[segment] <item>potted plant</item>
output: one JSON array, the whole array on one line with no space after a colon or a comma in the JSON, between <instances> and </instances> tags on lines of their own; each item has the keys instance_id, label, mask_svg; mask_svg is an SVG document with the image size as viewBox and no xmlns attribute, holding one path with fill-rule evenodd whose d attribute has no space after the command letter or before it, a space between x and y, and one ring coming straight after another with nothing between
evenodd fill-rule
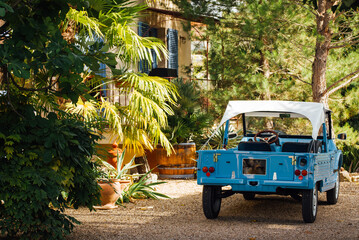
<instances>
[{"instance_id":1,"label":"potted plant","mask_svg":"<svg viewBox=\"0 0 359 240\"><path fill-rule=\"evenodd\" d=\"M117 169L106 161L99 158L100 163L103 167L101 170L103 178L98 179L98 183L101 188L101 206L95 206L95 209L107 210L117 208L116 202L119 198L124 190L132 181L128 179L128 171L133 168L137 167L140 164L133 164L135 159L134 156L128 164L123 164L125 155L126 149L121 153L117 152Z\"/></svg>"},{"instance_id":2,"label":"potted plant","mask_svg":"<svg viewBox=\"0 0 359 240\"><path fill-rule=\"evenodd\" d=\"M203 138L204 130L209 127L211 118L209 114L205 113L201 104L201 95L194 81L185 81L181 78L172 81L177 88L178 94L180 96L176 104L169 104L175 113L168 117L168 126L162 130L173 146L174 152L168 156L167 151L161 146L157 146L154 152L149 152L146 154L150 167L153 168L158 165L158 171L161 178L194 178L194 175L196 167L195 155L196 147L195 143Z\"/></svg>"}]
</instances>

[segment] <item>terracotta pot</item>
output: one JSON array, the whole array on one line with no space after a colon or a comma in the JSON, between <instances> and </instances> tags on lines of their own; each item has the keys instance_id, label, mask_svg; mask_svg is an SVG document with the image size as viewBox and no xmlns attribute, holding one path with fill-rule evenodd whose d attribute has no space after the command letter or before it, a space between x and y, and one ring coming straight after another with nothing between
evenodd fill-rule
<instances>
[{"instance_id":1,"label":"terracotta pot","mask_svg":"<svg viewBox=\"0 0 359 240\"><path fill-rule=\"evenodd\" d=\"M121 150L123 149L118 148L118 144L117 143L113 143L112 146L112 148L108 150L108 155L109 153L107 160L108 164L109 163L117 169L117 154L121 155L123 151Z\"/></svg>"},{"instance_id":2,"label":"terracotta pot","mask_svg":"<svg viewBox=\"0 0 359 240\"><path fill-rule=\"evenodd\" d=\"M95 206L96 209L102 209L104 210L117 208L119 206L115 205L115 204L118 199L125 188L129 185L131 181L129 180L111 179L110 182L106 181L98 181L99 186L100 185L101 189L100 194L101 192L101 206Z\"/></svg>"}]
</instances>

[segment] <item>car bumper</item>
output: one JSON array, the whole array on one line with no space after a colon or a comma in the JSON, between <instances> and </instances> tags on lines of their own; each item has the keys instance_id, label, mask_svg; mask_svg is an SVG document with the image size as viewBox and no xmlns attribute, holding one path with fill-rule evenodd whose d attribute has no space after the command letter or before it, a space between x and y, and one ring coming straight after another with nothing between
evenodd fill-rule
<instances>
[{"instance_id":1,"label":"car bumper","mask_svg":"<svg viewBox=\"0 0 359 240\"><path fill-rule=\"evenodd\" d=\"M252 180L242 179L229 179L207 178L198 178L196 182L200 185L207 185L226 186L230 185L233 191L266 192L271 192L275 193L278 188L291 189L309 189L308 181L304 180L300 181L289 181L267 180L258 180L250 179Z\"/></svg>"}]
</instances>

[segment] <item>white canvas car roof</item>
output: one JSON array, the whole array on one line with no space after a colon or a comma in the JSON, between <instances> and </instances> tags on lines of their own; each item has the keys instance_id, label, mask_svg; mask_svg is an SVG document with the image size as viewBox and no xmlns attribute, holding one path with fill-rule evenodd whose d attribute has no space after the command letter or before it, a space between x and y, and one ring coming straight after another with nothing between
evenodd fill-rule
<instances>
[{"instance_id":1,"label":"white canvas car roof","mask_svg":"<svg viewBox=\"0 0 359 240\"><path fill-rule=\"evenodd\" d=\"M312 125L312 135L313 139L317 139L318 132L322 124L325 120L325 112L330 110L325 109L323 103L308 102L282 101L229 101L225 112L219 125L219 127L228 120L240 114L245 113L249 113L245 115L258 116L273 116L273 113L293 113L292 117L304 117L309 119Z\"/></svg>"}]
</instances>

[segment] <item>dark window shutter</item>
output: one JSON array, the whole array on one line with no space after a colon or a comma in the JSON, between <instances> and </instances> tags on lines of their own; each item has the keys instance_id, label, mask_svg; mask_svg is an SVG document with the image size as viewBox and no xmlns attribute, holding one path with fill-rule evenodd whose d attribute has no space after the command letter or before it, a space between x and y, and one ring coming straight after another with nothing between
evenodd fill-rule
<instances>
[{"instance_id":1,"label":"dark window shutter","mask_svg":"<svg viewBox=\"0 0 359 240\"><path fill-rule=\"evenodd\" d=\"M100 63L99 74L100 76L105 78L106 76L106 64L102 63ZM101 86L101 96L106 97L107 95L107 85L105 84ZM104 81L101 82L104 83Z\"/></svg>"},{"instance_id":2,"label":"dark window shutter","mask_svg":"<svg viewBox=\"0 0 359 240\"><path fill-rule=\"evenodd\" d=\"M178 31L173 29L168 29L167 36L167 40L169 55L168 64L168 68L175 69L179 70L178 69Z\"/></svg>"},{"instance_id":3,"label":"dark window shutter","mask_svg":"<svg viewBox=\"0 0 359 240\"><path fill-rule=\"evenodd\" d=\"M149 37L150 35L150 26L148 24L141 22L139 22L138 25L138 35L142 37ZM143 73L147 73L148 74L150 70L148 61L144 60L140 60L138 65L139 69L138 70Z\"/></svg>"},{"instance_id":4,"label":"dark window shutter","mask_svg":"<svg viewBox=\"0 0 359 240\"><path fill-rule=\"evenodd\" d=\"M151 50L152 54L152 69L158 68L157 67L157 56L154 50ZM158 35L157 34L157 29L155 28L151 28L150 31L150 36L152 37L156 37L156 39Z\"/></svg>"},{"instance_id":5,"label":"dark window shutter","mask_svg":"<svg viewBox=\"0 0 359 240\"><path fill-rule=\"evenodd\" d=\"M100 67L99 66L99 71L98 75L100 75L102 77L106 78L106 64L103 63L99 63ZM107 85L103 83L105 82L103 81L102 81L101 92L101 96L106 97L107 95ZM101 37L98 41L102 43L103 43L103 39Z\"/></svg>"}]
</instances>

